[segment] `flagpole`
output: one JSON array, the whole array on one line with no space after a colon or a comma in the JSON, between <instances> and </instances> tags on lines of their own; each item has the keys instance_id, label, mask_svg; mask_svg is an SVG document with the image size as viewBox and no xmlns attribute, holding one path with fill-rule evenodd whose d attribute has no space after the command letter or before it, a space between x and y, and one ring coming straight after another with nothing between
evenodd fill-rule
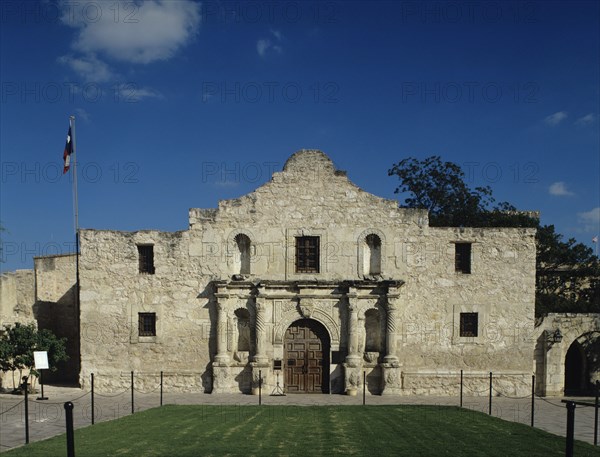
<instances>
[{"instance_id":1,"label":"flagpole","mask_svg":"<svg viewBox=\"0 0 600 457\"><path fill-rule=\"evenodd\" d=\"M75 229L75 252L76 268L75 287L76 313L77 325L76 329L77 333L77 354L79 355L78 368L78 373L81 367L81 338L80 315L80 269L79 265L80 255L80 248L78 210L78 199L77 176L77 154L76 139L75 116L71 115L70 118L71 138L71 142L73 158L73 189L74 207Z\"/></svg>"},{"instance_id":2,"label":"flagpole","mask_svg":"<svg viewBox=\"0 0 600 457\"><path fill-rule=\"evenodd\" d=\"M71 137L71 142L73 158L73 181L74 203L75 230L76 238L76 252L79 253L78 241L79 233L78 210L77 173L77 158L76 135L75 120L75 116L71 115L70 117Z\"/></svg>"}]
</instances>

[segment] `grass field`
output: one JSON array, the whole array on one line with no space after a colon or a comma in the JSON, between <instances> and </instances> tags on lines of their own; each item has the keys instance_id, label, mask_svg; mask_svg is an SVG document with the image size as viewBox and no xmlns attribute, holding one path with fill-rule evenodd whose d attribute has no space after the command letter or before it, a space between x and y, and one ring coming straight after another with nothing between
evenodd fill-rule
<instances>
[{"instance_id":1,"label":"grass field","mask_svg":"<svg viewBox=\"0 0 600 457\"><path fill-rule=\"evenodd\" d=\"M75 430L76 457L125 456L268 456L272 455L303 456L355 455L428 457L447 456L460 457L565 456L565 439L525 425L501 420L481 413L454 407L426 406L321 406L311 407L289 406L176 406L170 405L141 412L124 418ZM66 437L62 435L51 439L31 444L2 454L8 457L66 456ZM600 456L600 447L576 441L575 456L580 457Z\"/></svg>"}]
</instances>

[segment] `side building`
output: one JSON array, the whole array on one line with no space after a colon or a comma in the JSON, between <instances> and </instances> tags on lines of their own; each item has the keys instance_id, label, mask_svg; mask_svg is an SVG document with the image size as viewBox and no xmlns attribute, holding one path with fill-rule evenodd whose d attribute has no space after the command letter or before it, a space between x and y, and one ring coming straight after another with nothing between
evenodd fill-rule
<instances>
[{"instance_id":1,"label":"side building","mask_svg":"<svg viewBox=\"0 0 600 457\"><path fill-rule=\"evenodd\" d=\"M166 390L256 393L260 373L265 391L271 392L278 385L286 392L354 393L361 388L365 371L369 393L409 395L457 395L459 375L463 369L466 392L476 393L486 387L489 371L494 373L497 389L507 395L528 395L534 366L535 229L521 228L430 228L427 211L399 208L397 201L380 198L361 190L320 151L304 149L290 156L283 169L257 190L237 199L220 201L217 209L190 209L188 229L181 232L82 230L80 264L80 383L85 387L94 372L96 388L109 392L127 388L131 371L136 372L136 384L142 390L155 388L162 371Z\"/></svg>"}]
</instances>

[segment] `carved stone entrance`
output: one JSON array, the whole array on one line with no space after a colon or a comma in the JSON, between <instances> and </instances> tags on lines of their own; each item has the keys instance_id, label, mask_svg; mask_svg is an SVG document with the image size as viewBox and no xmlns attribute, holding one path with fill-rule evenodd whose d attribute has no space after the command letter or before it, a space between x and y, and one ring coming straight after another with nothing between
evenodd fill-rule
<instances>
[{"instance_id":1,"label":"carved stone entrance","mask_svg":"<svg viewBox=\"0 0 600 457\"><path fill-rule=\"evenodd\" d=\"M330 347L329 336L323 325L313 319L302 319L294 322L287 330L284 339L285 389L286 393L327 393L329 389L329 362Z\"/></svg>"}]
</instances>

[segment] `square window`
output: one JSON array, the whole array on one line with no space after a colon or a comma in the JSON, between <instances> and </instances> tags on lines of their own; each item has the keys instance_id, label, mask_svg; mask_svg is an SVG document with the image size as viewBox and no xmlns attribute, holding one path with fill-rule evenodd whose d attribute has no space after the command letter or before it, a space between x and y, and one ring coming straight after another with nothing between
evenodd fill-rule
<instances>
[{"instance_id":1,"label":"square window","mask_svg":"<svg viewBox=\"0 0 600 457\"><path fill-rule=\"evenodd\" d=\"M460 337L478 337L478 312L469 312L467 313L460 313Z\"/></svg>"},{"instance_id":2,"label":"square window","mask_svg":"<svg viewBox=\"0 0 600 457\"><path fill-rule=\"evenodd\" d=\"M138 325L138 336L156 336L156 313L138 313L139 318Z\"/></svg>"},{"instance_id":3,"label":"square window","mask_svg":"<svg viewBox=\"0 0 600 457\"><path fill-rule=\"evenodd\" d=\"M319 268L320 251L319 248L319 236L304 236L300 237L296 237L296 273L319 273Z\"/></svg>"},{"instance_id":4,"label":"square window","mask_svg":"<svg viewBox=\"0 0 600 457\"><path fill-rule=\"evenodd\" d=\"M467 274L471 274L471 243L455 243L455 271L460 273Z\"/></svg>"},{"instance_id":5,"label":"square window","mask_svg":"<svg viewBox=\"0 0 600 457\"><path fill-rule=\"evenodd\" d=\"M154 264L153 245L138 245L139 263L139 273L148 274L154 274L155 272Z\"/></svg>"}]
</instances>

